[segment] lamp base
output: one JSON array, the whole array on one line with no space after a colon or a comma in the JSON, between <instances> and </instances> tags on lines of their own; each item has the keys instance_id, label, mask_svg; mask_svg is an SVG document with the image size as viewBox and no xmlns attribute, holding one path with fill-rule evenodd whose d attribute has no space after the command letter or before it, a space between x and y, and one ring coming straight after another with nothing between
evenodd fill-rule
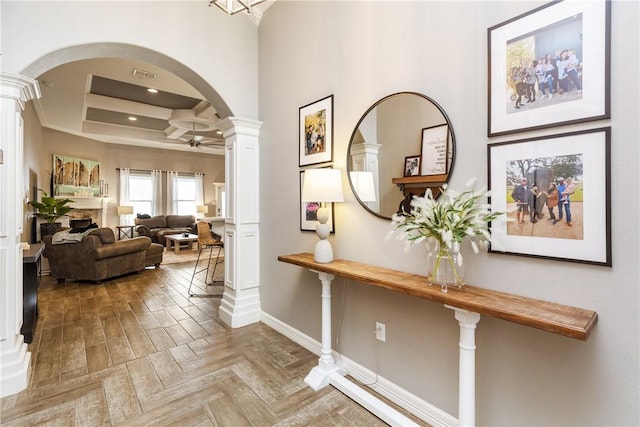
<instances>
[{"instance_id":1,"label":"lamp base","mask_svg":"<svg viewBox=\"0 0 640 427\"><path fill-rule=\"evenodd\" d=\"M330 243L327 239L330 233L330 228L328 224L324 223L321 223L316 226L316 233L320 240L318 240L315 246L314 253L314 261L318 263L331 263L333 260L333 251Z\"/></svg>"}]
</instances>

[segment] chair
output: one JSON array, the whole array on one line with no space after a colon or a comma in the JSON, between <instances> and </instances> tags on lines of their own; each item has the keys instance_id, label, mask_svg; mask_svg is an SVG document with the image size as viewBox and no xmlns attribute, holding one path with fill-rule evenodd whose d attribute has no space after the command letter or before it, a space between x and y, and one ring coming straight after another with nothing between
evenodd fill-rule
<instances>
[{"instance_id":1,"label":"chair","mask_svg":"<svg viewBox=\"0 0 640 427\"><path fill-rule=\"evenodd\" d=\"M197 223L198 246L199 248L198 257L195 264L194 269L188 291L189 297L221 297L221 294L195 294L191 292L192 285L196 274L206 270L204 283L208 286L220 281L214 281L216 269L218 264L225 261L220 259L220 254L225 244L220 240L214 238L210 229L209 224L203 221ZM206 268L202 268L198 270L200 260L203 249L209 248L209 255ZM207 284L206 282L213 256L213 252L214 248L219 248L215 257L213 272L211 276L212 282Z\"/></svg>"}]
</instances>

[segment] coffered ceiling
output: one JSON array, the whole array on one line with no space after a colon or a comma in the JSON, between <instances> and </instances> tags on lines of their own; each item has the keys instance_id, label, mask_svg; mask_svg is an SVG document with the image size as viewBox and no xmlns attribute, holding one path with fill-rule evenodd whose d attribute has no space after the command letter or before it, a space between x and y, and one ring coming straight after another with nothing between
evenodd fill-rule
<instances>
[{"instance_id":1,"label":"coffered ceiling","mask_svg":"<svg viewBox=\"0 0 640 427\"><path fill-rule=\"evenodd\" d=\"M203 96L184 80L152 64L136 61L112 58L102 58L68 63L50 70L39 77L42 98L35 101L35 107L42 126L64 132L108 143L122 144L224 155L224 141L217 128L220 118L215 109Z\"/></svg>"}]
</instances>

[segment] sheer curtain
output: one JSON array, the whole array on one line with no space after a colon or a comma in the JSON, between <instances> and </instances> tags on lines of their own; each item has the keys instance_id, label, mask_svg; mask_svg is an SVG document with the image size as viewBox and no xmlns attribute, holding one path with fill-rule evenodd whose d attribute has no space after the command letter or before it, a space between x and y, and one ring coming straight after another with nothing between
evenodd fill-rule
<instances>
[{"instance_id":1,"label":"sheer curtain","mask_svg":"<svg viewBox=\"0 0 640 427\"><path fill-rule=\"evenodd\" d=\"M163 211L162 206L162 171L158 170L151 171L152 183L152 204L151 215L153 216L162 215Z\"/></svg>"},{"instance_id":2,"label":"sheer curtain","mask_svg":"<svg viewBox=\"0 0 640 427\"><path fill-rule=\"evenodd\" d=\"M195 197L196 206L199 206L204 205L204 193L203 174L201 173L195 173L194 175L196 191L196 199Z\"/></svg>"},{"instance_id":3,"label":"sheer curtain","mask_svg":"<svg viewBox=\"0 0 640 427\"><path fill-rule=\"evenodd\" d=\"M121 168L120 173L119 205L124 206L129 205L129 188L130 168Z\"/></svg>"},{"instance_id":4,"label":"sheer curtain","mask_svg":"<svg viewBox=\"0 0 640 427\"><path fill-rule=\"evenodd\" d=\"M177 207L178 199L177 195L178 185L177 181L178 179L178 172L174 171L167 171L167 187L166 214L169 215L178 213L178 205Z\"/></svg>"}]
</instances>

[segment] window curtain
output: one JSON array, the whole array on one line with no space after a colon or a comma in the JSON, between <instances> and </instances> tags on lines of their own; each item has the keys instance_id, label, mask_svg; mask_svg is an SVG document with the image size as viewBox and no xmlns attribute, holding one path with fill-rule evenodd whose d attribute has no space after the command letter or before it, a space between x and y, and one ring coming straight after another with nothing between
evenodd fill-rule
<instances>
[{"instance_id":1,"label":"window curtain","mask_svg":"<svg viewBox=\"0 0 640 427\"><path fill-rule=\"evenodd\" d=\"M162 202L162 171L158 170L151 171L152 181L152 190L153 194L152 203L152 209L151 216L163 215Z\"/></svg>"},{"instance_id":2,"label":"window curtain","mask_svg":"<svg viewBox=\"0 0 640 427\"><path fill-rule=\"evenodd\" d=\"M177 191L178 187L177 181L178 179L178 172L174 171L167 171L167 187L166 214L169 215L173 214L177 214L178 210L178 205L177 207L178 199Z\"/></svg>"},{"instance_id":3,"label":"window curtain","mask_svg":"<svg viewBox=\"0 0 640 427\"><path fill-rule=\"evenodd\" d=\"M204 193L203 174L201 173L195 173L194 175L196 190L196 196L195 203L196 201L196 206L199 206L204 205Z\"/></svg>"},{"instance_id":4,"label":"window curtain","mask_svg":"<svg viewBox=\"0 0 640 427\"><path fill-rule=\"evenodd\" d=\"M129 205L129 188L130 168L120 168L120 183L119 206L125 206Z\"/></svg>"}]
</instances>

